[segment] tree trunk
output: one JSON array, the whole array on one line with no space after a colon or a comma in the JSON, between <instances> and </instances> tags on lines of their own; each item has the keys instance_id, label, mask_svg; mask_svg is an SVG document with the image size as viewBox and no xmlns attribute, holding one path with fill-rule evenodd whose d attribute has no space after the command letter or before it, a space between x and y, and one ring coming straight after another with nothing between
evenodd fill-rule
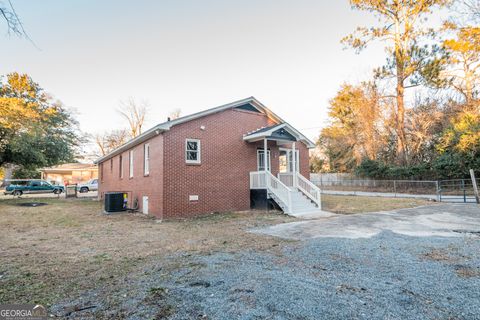
<instances>
[{"instance_id":1,"label":"tree trunk","mask_svg":"<svg viewBox=\"0 0 480 320\"><path fill-rule=\"evenodd\" d=\"M397 157L399 164L403 165L407 165L407 150L406 145L405 122L405 114L404 93L405 89L404 85L405 77L405 71L404 64L405 58L402 49L397 41L395 52L396 62L396 78L397 82L396 87L396 99L397 105L396 120L397 142Z\"/></svg>"},{"instance_id":2,"label":"tree trunk","mask_svg":"<svg viewBox=\"0 0 480 320\"><path fill-rule=\"evenodd\" d=\"M11 179L13 175L14 170L18 167L17 166L12 164L6 164L2 166L4 170L4 179L0 184L0 186L4 187L6 184L6 180Z\"/></svg>"},{"instance_id":3,"label":"tree trunk","mask_svg":"<svg viewBox=\"0 0 480 320\"><path fill-rule=\"evenodd\" d=\"M397 104L397 156L401 164L406 164L407 162L406 141L405 126L405 117L404 94L404 89L403 82L399 82L397 85L397 98L396 96Z\"/></svg>"}]
</instances>

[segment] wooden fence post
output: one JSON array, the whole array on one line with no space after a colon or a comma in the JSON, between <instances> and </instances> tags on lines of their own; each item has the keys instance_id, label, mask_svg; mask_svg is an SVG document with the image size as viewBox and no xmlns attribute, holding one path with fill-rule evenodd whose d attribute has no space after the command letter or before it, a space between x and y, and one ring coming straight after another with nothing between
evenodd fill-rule
<instances>
[{"instance_id":1,"label":"wooden fence post","mask_svg":"<svg viewBox=\"0 0 480 320\"><path fill-rule=\"evenodd\" d=\"M472 183L477 204L480 204L480 200L478 188L476 181L475 174L473 169L470 169L470 174L472 181Z\"/></svg>"}]
</instances>

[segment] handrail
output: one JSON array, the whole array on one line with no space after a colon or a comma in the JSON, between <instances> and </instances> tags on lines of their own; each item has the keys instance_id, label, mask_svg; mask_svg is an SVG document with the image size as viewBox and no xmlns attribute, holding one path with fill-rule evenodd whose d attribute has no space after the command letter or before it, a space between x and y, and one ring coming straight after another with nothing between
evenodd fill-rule
<instances>
[{"instance_id":1,"label":"handrail","mask_svg":"<svg viewBox=\"0 0 480 320\"><path fill-rule=\"evenodd\" d=\"M318 208L321 209L321 192L319 188L299 173L297 172L295 175L295 184L298 189L313 201L317 204Z\"/></svg>"},{"instance_id":2,"label":"handrail","mask_svg":"<svg viewBox=\"0 0 480 320\"><path fill-rule=\"evenodd\" d=\"M276 195L279 200L284 204L286 208L284 210L285 213L291 213L292 207L292 195L291 197L292 190L288 187L281 181L268 171L264 171L266 175L266 179L267 190L272 193Z\"/></svg>"}]
</instances>

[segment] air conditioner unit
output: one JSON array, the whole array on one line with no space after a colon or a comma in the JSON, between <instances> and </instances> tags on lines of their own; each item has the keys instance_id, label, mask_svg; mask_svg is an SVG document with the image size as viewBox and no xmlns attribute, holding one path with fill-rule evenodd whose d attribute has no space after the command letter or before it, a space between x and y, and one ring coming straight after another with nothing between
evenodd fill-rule
<instances>
[{"instance_id":1,"label":"air conditioner unit","mask_svg":"<svg viewBox=\"0 0 480 320\"><path fill-rule=\"evenodd\" d=\"M125 200L126 194L122 192L109 192L105 194L105 201L104 206L105 212L118 212L125 211L126 209L126 202Z\"/></svg>"}]
</instances>

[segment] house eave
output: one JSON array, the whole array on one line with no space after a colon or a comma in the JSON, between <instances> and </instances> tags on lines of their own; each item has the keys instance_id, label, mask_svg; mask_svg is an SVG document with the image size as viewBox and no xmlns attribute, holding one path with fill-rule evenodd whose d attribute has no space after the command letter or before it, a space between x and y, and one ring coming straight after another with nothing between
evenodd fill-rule
<instances>
[{"instance_id":1,"label":"house eave","mask_svg":"<svg viewBox=\"0 0 480 320\"><path fill-rule=\"evenodd\" d=\"M165 128L161 124L150 129L144 133L132 139L126 143L110 152L109 154L105 155L94 161L94 164L98 164L110 159L123 152L143 142L164 132L169 130L169 128Z\"/></svg>"},{"instance_id":2,"label":"house eave","mask_svg":"<svg viewBox=\"0 0 480 320\"><path fill-rule=\"evenodd\" d=\"M107 160L155 136L171 129L173 126L185 123L193 120L229 109L241 106L248 103L252 105L274 122L280 124L286 123L283 119L278 116L254 97L249 97L244 99L243 99L213 108L209 109L176 119L159 124L114 150L108 154L94 161L94 164L98 164ZM296 129L292 129L302 137L302 141L304 141L308 148L314 148L315 146L311 141L300 133Z\"/></svg>"}]
</instances>

